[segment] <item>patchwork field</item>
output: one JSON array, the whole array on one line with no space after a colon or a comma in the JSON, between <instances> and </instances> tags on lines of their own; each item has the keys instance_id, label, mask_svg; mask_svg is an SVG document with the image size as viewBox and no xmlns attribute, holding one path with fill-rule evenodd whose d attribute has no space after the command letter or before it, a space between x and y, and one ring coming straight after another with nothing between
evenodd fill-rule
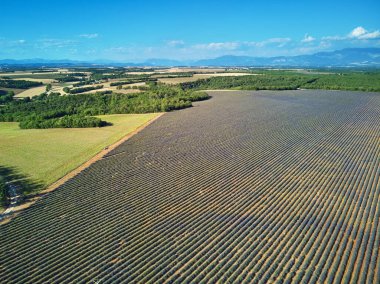
<instances>
[{"instance_id":1,"label":"patchwork field","mask_svg":"<svg viewBox=\"0 0 380 284\"><path fill-rule=\"evenodd\" d=\"M226 92L209 92L214 97L207 101L194 103L195 107L166 114L103 158L22 213L9 223L0 227L1 254L0 281L4 283L92 283L326 283L380 283L380 97L379 93L369 93L334 91L288 91Z\"/></svg>"},{"instance_id":2,"label":"patchwork field","mask_svg":"<svg viewBox=\"0 0 380 284\"><path fill-rule=\"evenodd\" d=\"M157 114L125 114L123 115L112 115L98 116L107 121L113 123L112 126L100 128L70 129L31 129L23 130L18 127L18 123L10 122L0 122L0 156L1 166L15 168L18 172L31 178L31 180L40 182L46 185L50 184L89 159L105 147L116 142L129 133L133 131L141 125L154 118Z\"/></svg>"},{"instance_id":3,"label":"patchwork field","mask_svg":"<svg viewBox=\"0 0 380 284\"><path fill-rule=\"evenodd\" d=\"M183 72L192 72L205 73L209 73L213 72L214 73L220 72L224 72L228 69L224 68L196 68L178 67L172 67L174 68L163 69L158 72L164 73Z\"/></svg>"},{"instance_id":4,"label":"patchwork field","mask_svg":"<svg viewBox=\"0 0 380 284\"><path fill-rule=\"evenodd\" d=\"M31 78L25 77L23 78L16 78L13 80L24 80L37 82L41 82L45 84L51 83L56 81L53 79L43 79Z\"/></svg>"},{"instance_id":5,"label":"patchwork field","mask_svg":"<svg viewBox=\"0 0 380 284\"><path fill-rule=\"evenodd\" d=\"M21 97L19 98L27 97L31 97L39 95L44 92L45 92L46 88L46 86L38 86L40 87L36 87L25 90L24 91L17 94L16 93L16 97Z\"/></svg>"}]
</instances>

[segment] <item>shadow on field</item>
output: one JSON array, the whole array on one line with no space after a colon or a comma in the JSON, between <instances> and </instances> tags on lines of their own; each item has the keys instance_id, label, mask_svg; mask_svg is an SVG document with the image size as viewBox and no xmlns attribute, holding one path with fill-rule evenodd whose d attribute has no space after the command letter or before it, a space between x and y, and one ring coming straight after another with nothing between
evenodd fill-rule
<instances>
[{"instance_id":1,"label":"shadow on field","mask_svg":"<svg viewBox=\"0 0 380 284\"><path fill-rule=\"evenodd\" d=\"M12 167L8 167L0 165L0 201L2 207L7 207L10 205L17 205L15 203L19 203L37 196L39 195L38 192L44 188L44 184L34 181L27 176L19 172L16 168Z\"/></svg>"}]
</instances>

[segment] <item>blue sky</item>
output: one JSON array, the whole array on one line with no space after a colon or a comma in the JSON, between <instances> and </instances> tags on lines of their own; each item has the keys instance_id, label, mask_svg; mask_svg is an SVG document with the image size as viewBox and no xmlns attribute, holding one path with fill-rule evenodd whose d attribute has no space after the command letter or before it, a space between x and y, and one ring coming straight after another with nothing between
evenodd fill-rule
<instances>
[{"instance_id":1,"label":"blue sky","mask_svg":"<svg viewBox=\"0 0 380 284\"><path fill-rule=\"evenodd\" d=\"M315 1L278 1L239 1L207 0L178 1L96 0L59 0L0 0L0 59L11 58L19 59L32 58L89 60L104 59L119 61L139 61L151 58L165 58L187 60L215 57L228 54L258 56L299 55L351 47L380 47L380 0L342 1L325 0Z\"/></svg>"}]
</instances>

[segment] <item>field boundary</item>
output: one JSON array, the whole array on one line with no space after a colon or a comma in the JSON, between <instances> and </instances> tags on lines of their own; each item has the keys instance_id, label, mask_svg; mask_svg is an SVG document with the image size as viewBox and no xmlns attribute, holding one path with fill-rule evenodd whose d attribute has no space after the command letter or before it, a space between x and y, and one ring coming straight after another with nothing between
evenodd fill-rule
<instances>
[{"instance_id":1,"label":"field boundary","mask_svg":"<svg viewBox=\"0 0 380 284\"><path fill-rule=\"evenodd\" d=\"M13 218L18 215L21 211L29 207L42 197L51 192L55 190L69 180L74 177L97 161L103 158L110 152L135 135L151 124L166 113L159 113L157 116L151 119L123 137L119 140L111 145L110 145L99 152L94 156L71 171L59 179L48 186L43 190L39 192L37 197L32 198L24 203L18 204L12 204L6 208L3 212L0 213L0 225L7 223Z\"/></svg>"}]
</instances>

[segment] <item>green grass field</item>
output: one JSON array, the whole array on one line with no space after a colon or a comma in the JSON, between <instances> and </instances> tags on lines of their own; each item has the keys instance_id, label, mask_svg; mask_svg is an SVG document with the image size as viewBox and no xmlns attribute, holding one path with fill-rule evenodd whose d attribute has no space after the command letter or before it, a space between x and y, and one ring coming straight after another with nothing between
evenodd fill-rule
<instances>
[{"instance_id":1,"label":"green grass field","mask_svg":"<svg viewBox=\"0 0 380 284\"><path fill-rule=\"evenodd\" d=\"M108 127L98 128L74 129L32 129L24 130L19 128L17 123L0 122L0 129L0 166L10 167L15 169L21 174L25 175L34 181L39 182L45 185L49 185L84 162L88 160L97 153L107 146L114 143L143 124L156 117L159 114L124 114L120 115L110 115L98 116L114 124Z\"/></svg>"}]
</instances>

